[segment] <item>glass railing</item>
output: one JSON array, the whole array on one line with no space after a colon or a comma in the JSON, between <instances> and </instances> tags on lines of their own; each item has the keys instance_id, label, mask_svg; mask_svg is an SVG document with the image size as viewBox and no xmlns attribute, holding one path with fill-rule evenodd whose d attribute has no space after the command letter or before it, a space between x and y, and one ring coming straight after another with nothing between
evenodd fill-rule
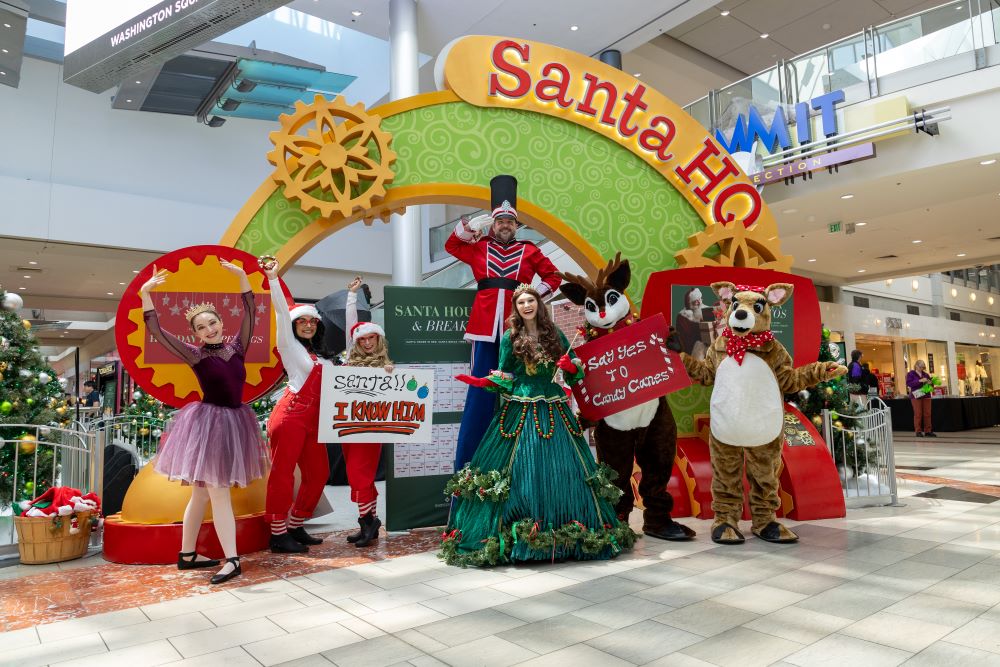
<instances>
[{"instance_id":1,"label":"glass railing","mask_svg":"<svg viewBox=\"0 0 1000 667\"><path fill-rule=\"evenodd\" d=\"M784 107L787 120L793 120L792 106L836 90L843 90L847 105L995 64L1000 58L986 56L986 52L994 50L1000 36L1000 0L958 0L885 24L867 28L861 32L792 59L777 63L774 67L714 91L685 107L686 111L707 128L730 134L739 115L746 116L750 106L754 106L769 125L778 107Z\"/></svg>"}]
</instances>

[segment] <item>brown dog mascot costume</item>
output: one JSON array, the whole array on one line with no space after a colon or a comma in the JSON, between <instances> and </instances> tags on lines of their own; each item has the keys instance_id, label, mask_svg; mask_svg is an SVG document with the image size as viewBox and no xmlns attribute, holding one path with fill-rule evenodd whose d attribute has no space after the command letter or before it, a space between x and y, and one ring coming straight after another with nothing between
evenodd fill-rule
<instances>
[{"instance_id":1,"label":"brown dog mascot costume","mask_svg":"<svg viewBox=\"0 0 1000 667\"><path fill-rule=\"evenodd\" d=\"M682 358L689 375L703 385L714 385L711 398L710 439L709 443L712 468L712 508L715 515L711 537L718 544L741 544L746 540L737 527L743 507L743 467L750 485L749 496L753 534L766 541L779 543L796 542L798 535L776 521L776 511L780 505L778 489L783 439L783 394L792 393L845 374L848 370L840 364L816 362L795 369L789 353L770 331L771 309L784 303L791 297L793 285L785 283L776 283L764 288L718 282L710 285L717 296L728 305L725 316L727 328L709 349L705 360L697 360L685 353Z\"/></svg>"},{"instance_id":2,"label":"brown dog mascot costume","mask_svg":"<svg viewBox=\"0 0 1000 667\"><path fill-rule=\"evenodd\" d=\"M615 483L623 493L615 507L619 519L627 521L635 503L631 480L634 462L638 464L642 474L638 489L645 505L643 533L649 536L672 541L692 540L696 532L672 519L673 499L667 490L673 467L676 450L677 429L673 415L665 398L661 397L602 419L595 425L594 438L599 460L614 469L618 475ZM621 261L620 253L600 271L596 280L571 274L559 274L564 281L560 291L574 304L582 306L588 326L584 329L588 341L630 325L637 320L624 293L630 282L630 268L628 260Z\"/></svg>"}]
</instances>

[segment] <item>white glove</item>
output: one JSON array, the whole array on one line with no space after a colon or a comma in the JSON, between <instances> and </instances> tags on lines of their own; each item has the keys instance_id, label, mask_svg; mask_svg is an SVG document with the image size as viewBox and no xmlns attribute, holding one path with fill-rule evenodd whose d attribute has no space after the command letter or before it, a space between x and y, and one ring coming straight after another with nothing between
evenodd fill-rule
<instances>
[{"instance_id":1,"label":"white glove","mask_svg":"<svg viewBox=\"0 0 1000 667\"><path fill-rule=\"evenodd\" d=\"M482 234L489 230L489 229L493 224L493 218L488 214L481 214L468 222L469 227L472 232Z\"/></svg>"}]
</instances>

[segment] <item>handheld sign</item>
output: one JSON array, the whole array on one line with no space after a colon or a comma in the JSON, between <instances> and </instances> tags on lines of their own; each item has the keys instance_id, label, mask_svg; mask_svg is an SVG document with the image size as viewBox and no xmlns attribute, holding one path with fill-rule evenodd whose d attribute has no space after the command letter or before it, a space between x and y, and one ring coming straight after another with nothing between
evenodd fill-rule
<instances>
[{"instance_id":1,"label":"handheld sign","mask_svg":"<svg viewBox=\"0 0 1000 667\"><path fill-rule=\"evenodd\" d=\"M691 382L678 355L666 348L666 339L669 332L666 321L662 314L658 314L615 332L589 342L574 350L584 364L585 376L573 389L582 416L589 420L598 420L689 386Z\"/></svg>"},{"instance_id":2,"label":"handheld sign","mask_svg":"<svg viewBox=\"0 0 1000 667\"><path fill-rule=\"evenodd\" d=\"M320 442L355 443L432 443L434 372L418 369L400 369L391 374L380 368L341 366L328 366L323 369L318 438Z\"/></svg>"}]
</instances>

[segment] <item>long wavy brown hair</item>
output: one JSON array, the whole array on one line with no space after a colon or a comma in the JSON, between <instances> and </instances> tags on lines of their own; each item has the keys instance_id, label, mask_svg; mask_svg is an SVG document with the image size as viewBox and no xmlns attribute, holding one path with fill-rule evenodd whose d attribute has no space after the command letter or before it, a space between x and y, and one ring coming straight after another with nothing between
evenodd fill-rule
<instances>
[{"instance_id":1,"label":"long wavy brown hair","mask_svg":"<svg viewBox=\"0 0 1000 667\"><path fill-rule=\"evenodd\" d=\"M546 362L553 363L565 352L557 329L539 293L532 288L515 293L512 313L508 320L512 345L515 355L523 361L529 374L533 374L538 366ZM536 321L538 338L537 343L527 334L525 323L516 306L516 299L524 294L532 295L537 300Z\"/></svg>"},{"instance_id":2,"label":"long wavy brown hair","mask_svg":"<svg viewBox=\"0 0 1000 667\"><path fill-rule=\"evenodd\" d=\"M351 366L379 368L393 363L389 357L386 343L383 336L378 336L376 347L371 354L366 354L359 344L353 344L349 352L346 365Z\"/></svg>"}]
</instances>

